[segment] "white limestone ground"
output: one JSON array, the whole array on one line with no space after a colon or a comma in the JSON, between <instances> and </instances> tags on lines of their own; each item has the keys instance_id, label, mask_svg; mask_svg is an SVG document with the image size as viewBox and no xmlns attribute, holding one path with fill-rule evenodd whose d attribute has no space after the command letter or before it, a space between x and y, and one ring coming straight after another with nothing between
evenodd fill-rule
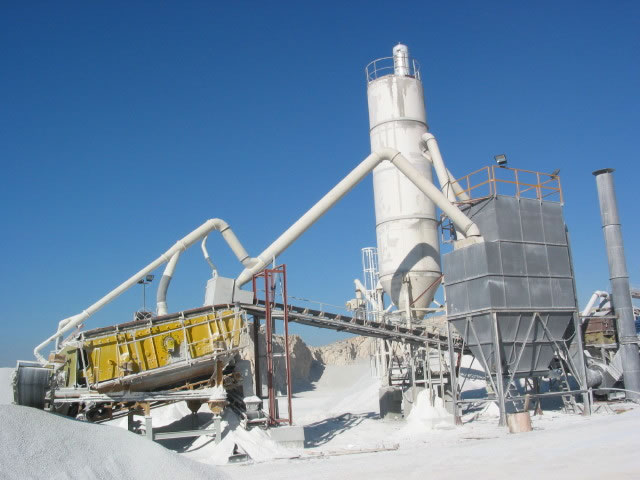
<instances>
[{"instance_id":1,"label":"white limestone ground","mask_svg":"<svg viewBox=\"0 0 640 480\"><path fill-rule=\"evenodd\" d=\"M506 429L497 425L497 408L489 408L477 419L474 414L465 416L463 427L454 427L447 420L448 415L436 398L436 407L431 407L426 393L421 394L409 418L402 422L382 421L377 418L377 384L368 374L368 365L354 365L345 367L327 367L315 390L297 395L294 401L294 414L297 422L307 425L310 447L299 452L301 458L257 463L247 466L226 466L221 468L233 478L321 479L326 478L372 479L477 478L507 479L572 478L594 479L611 478L637 478L640 471L640 458L637 454L637 432L640 427L640 409L632 405L621 405L622 413L604 412L587 417L551 411L532 418L534 432L511 435ZM354 452L379 450L373 453Z\"/></svg>"},{"instance_id":2,"label":"white limestone ground","mask_svg":"<svg viewBox=\"0 0 640 480\"><path fill-rule=\"evenodd\" d=\"M165 442L174 452L123 430L101 425L86 424L21 407L2 407L0 414L0 444L8 446L0 459L0 478L181 478L218 478L221 473L237 479L283 479L348 478L352 479L443 478L582 478L637 478L640 467L636 444L640 427L640 408L625 403L618 407L619 414L603 409L589 418L550 411L532 418L533 432L513 435L497 425L496 408L490 407L476 419L476 414L465 415L463 427L454 427L436 398L436 408L432 407L425 393L421 394L409 418L399 422L380 420L377 415L378 383L370 374L369 364L325 365L323 375L307 389L294 395L294 422L305 427L307 449L290 449L277 445L261 430L233 429L238 420L231 414L224 415L224 440L218 445L209 437ZM189 411L185 404L174 404L154 410L154 425L158 427L191 428ZM247 465L223 465L237 443L254 459ZM7 401L9 368L0 371L0 400ZM202 426L212 418L204 406L197 415ZM483 380L474 380L466 386L471 389L483 387ZM111 422L126 428L126 420ZM79 465L81 474L73 476Z\"/></svg>"},{"instance_id":3,"label":"white limestone ground","mask_svg":"<svg viewBox=\"0 0 640 480\"><path fill-rule=\"evenodd\" d=\"M182 478L205 479L222 479L228 477L213 466L193 461L123 429L78 421L32 408L7 404L11 399L9 380L12 369L2 368L0 374L0 478L9 480L38 479L64 480L71 479L152 479L157 480Z\"/></svg>"},{"instance_id":4,"label":"white limestone ground","mask_svg":"<svg viewBox=\"0 0 640 480\"><path fill-rule=\"evenodd\" d=\"M14 370L13 368L0 368L0 405L8 404L12 403L13 399L13 393L12 389L10 385L11 376Z\"/></svg>"}]
</instances>

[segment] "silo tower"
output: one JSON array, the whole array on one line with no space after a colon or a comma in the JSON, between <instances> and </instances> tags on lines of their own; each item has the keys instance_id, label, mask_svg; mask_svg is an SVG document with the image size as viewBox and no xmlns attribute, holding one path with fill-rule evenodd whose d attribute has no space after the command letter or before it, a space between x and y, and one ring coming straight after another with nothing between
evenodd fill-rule
<instances>
[{"instance_id":1,"label":"silo tower","mask_svg":"<svg viewBox=\"0 0 640 480\"><path fill-rule=\"evenodd\" d=\"M414 308L424 308L430 304L439 285L438 280L441 276L440 253L435 205L396 168L389 162L384 162L374 169L373 175L376 221L376 231L379 261L380 280L384 290L399 309L405 309L408 298ZM422 154L420 147L421 137L428 130L425 107L423 88L417 63L410 58L407 46L398 43L393 49L393 56L375 60L367 66L367 87L371 150L375 151L384 147L398 149L427 179L432 180L431 165Z\"/></svg>"}]
</instances>

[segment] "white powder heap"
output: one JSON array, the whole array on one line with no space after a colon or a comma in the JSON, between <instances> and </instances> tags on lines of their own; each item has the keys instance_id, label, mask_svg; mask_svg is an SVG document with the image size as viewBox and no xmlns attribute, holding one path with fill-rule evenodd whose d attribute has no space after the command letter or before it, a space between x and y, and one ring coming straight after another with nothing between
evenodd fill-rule
<instances>
[{"instance_id":1,"label":"white powder heap","mask_svg":"<svg viewBox=\"0 0 640 480\"><path fill-rule=\"evenodd\" d=\"M11 379L14 369L12 368L0 368L0 404L9 404L13 402L13 389L11 383Z\"/></svg>"},{"instance_id":2,"label":"white powder heap","mask_svg":"<svg viewBox=\"0 0 640 480\"><path fill-rule=\"evenodd\" d=\"M436 396L432 404L429 390L422 390L417 395L416 402L406 420L406 423L393 437L398 440L415 439L421 438L431 430L437 429L438 430L454 428L452 415L448 413L441 398Z\"/></svg>"},{"instance_id":3,"label":"white powder heap","mask_svg":"<svg viewBox=\"0 0 640 480\"><path fill-rule=\"evenodd\" d=\"M92 424L75 420L32 408L13 405L0 405L0 478L7 479L135 479L174 480L178 478L201 479L219 479L227 477L214 467L193 461L168 450L156 443L122 429L105 425Z\"/></svg>"},{"instance_id":4,"label":"white powder heap","mask_svg":"<svg viewBox=\"0 0 640 480\"><path fill-rule=\"evenodd\" d=\"M200 462L218 465L226 464L236 445L249 455L252 462L263 462L278 459L284 459L296 457L300 454L291 449L282 446L273 441L266 432L259 428L254 428L248 431L236 425L234 428L227 432L219 445L203 437L198 438L184 454L189 457Z\"/></svg>"}]
</instances>

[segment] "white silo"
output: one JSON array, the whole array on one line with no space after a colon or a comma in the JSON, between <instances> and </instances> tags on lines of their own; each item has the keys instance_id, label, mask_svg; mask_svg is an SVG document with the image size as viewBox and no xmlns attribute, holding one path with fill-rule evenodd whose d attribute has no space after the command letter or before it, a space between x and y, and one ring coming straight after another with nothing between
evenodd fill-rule
<instances>
[{"instance_id":1,"label":"white silo","mask_svg":"<svg viewBox=\"0 0 640 480\"><path fill-rule=\"evenodd\" d=\"M406 287L410 284L409 295L413 307L424 308L430 304L439 284L437 280L440 276L440 253L435 205L389 162L384 162L374 169L373 176L380 279L383 288L398 308L406 308ZM428 129L427 125L423 89L417 65L409 56L408 47L399 44L393 48L393 57L376 60L367 67L367 90L370 125L370 139L372 152L387 146L400 151L427 179L432 180L431 166L421 153L420 146L421 137Z\"/></svg>"}]
</instances>

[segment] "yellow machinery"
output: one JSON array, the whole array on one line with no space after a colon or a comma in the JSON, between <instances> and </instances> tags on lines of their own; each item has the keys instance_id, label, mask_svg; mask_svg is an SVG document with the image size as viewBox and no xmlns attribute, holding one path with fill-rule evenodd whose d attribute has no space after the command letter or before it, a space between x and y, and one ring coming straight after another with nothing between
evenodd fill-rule
<instances>
[{"instance_id":1,"label":"yellow machinery","mask_svg":"<svg viewBox=\"0 0 640 480\"><path fill-rule=\"evenodd\" d=\"M75 341L67 343L65 355L65 386L70 387L84 384L99 391L116 389L120 386L131 386L134 391L145 385L152 388L152 384L165 384L176 380L173 376L167 374L184 366L193 366L203 363L208 364L221 357L226 357L241 347L246 327L243 311L231 309L217 310L209 307L203 309L120 325L81 333ZM159 381L148 380L160 376Z\"/></svg>"},{"instance_id":2,"label":"yellow machinery","mask_svg":"<svg viewBox=\"0 0 640 480\"><path fill-rule=\"evenodd\" d=\"M218 415L226 403L226 388L234 388L238 379L232 367L235 356L248 342L246 310L226 305L220 307L208 306L163 316L146 318L127 323L79 332L64 340L49 358L49 365L45 367L29 364L19 365L16 385L20 404L44 408L46 403L54 411L91 420L109 418L115 410L137 408L140 404L185 400L196 409L203 403L207 403Z\"/></svg>"}]
</instances>

